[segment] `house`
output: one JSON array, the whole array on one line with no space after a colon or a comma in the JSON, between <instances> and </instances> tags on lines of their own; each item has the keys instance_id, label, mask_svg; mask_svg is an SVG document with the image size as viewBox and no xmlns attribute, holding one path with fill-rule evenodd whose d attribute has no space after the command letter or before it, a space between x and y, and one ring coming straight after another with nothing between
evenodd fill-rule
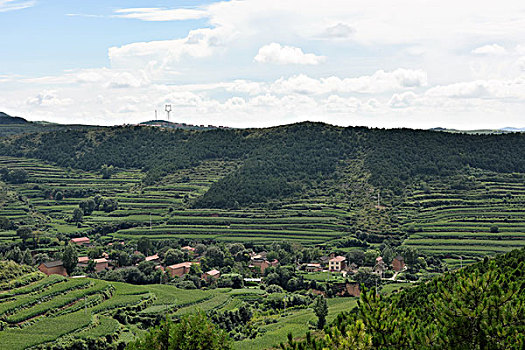
<instances>
[{"instance_id":1,"label":"house","mask_svg":"<svg viewBox=\"0 0 525 350\"><path fill-rule=\"evenodd\" d=\"M394 271L398 272L404 269L405 268L405 264L404 259L402 256L398 255L393 259L392 264Z\"/></svg>"},{"instance_id":2,"label":"house","mask_svg":"<svg viewBox=\"0 0 525 350\"><path fill-rule=\"evenodd\" d=\"M328 267L330 258L329 256L322 256L321 258L320 256L320 260L319 258L322 267Z\"/></svg>"},{"instance_id":3,"label":"house","mask_svg":"<svg viewBox=\"0 0 525 350\"><path fill-rule=\"evenodd\" d=\"M82 237L78 238L74 238L70 240L70 243L76 244L82 246L87 246L91 243L89 238L87 237Z\"/></svg>"},{"instance_id":4,"label":"house","mask_svg":"<svg viewBox=\"0 0 525 350\"><path fill-rule=\"evenodd\" d=\"M54 261L41 263L38 267L39 270L48 276L54 274L65 276L67 276L67 272L61 260L58 260Z\"/></svg>"},{"instance_id":5,"label":"house","mask_svg":"<svg viewBox=\"0 0 525 350\"><path fill-rule=\"evenodd\" d=\"M88 256L80 256L82 257L78 257L77 267L86 267L88 264L89 260L90 260Z\"/></svg>"},{"instance_id":6,"label":"house","mask_svg":"<svg viewBox=\"0 0 525 350\"><path fill-rule=\"evenodd\" d=\"M151 261L157 264L160 264L160 256L159 258L158 254L154 254L156 255L148 256L145 258L145 261Z\"/></svg>"},{"instance_id":7,"label":"house","mask_svg":"<svg viewBox=\"0 0 525 350\"><path fill-rule=\"evenodd\" d=\"M263 258L259 255L253 256L250 264L249 267L253 268L257 268L259 269L261 274L264 274L264 271L269 267L274 267L278 265L279 261L276 259L270 262L265 258Z\"/></svg>"},{"instance_id":8,"label":"house","mask_svg":"<svg viewBox=\"0 0 525 350\"><path fill-rule=\"evenodd\" d=\"M221 274L219 270L214 269L209 271L208 271L202 274L201 278L205 280L209 279L207 278L217 279L219 278Z\"/></svg>"},{"instance_id":9,"label":"house","mask_svg":"<svg viewBox=\"0 0 525 350\"><path fill-rule=\"evenodd\" d=\"M98 259L94 259L95 264L95 270L96 272L100 272L105 270L109 268L109 260L108 260L105 258L100 258Z\"/></svg>"},{"instance_id":10,"label":"house","mask_svg":"<svg viewBox=\"0 0 525 350\"><path fill-rule=\"evenodd\" d=\"M191 253L195 253L195 248L190 246L185 246L180 249L183 250L187 251Z\"/></svg>"},{"instance_id":11,"label":"house","mask_svg":"<svg viewBox=\"0 0 525 350\"><path fill-rule=\"evenodd\" d=\"M345 269L346 267L346 258L342 256L337 256L329 260L329 270L331 271L335 271L339 272Z\"/></svg>"},{"instance_id":12,"label":"house","mask_svg":"<svg viewBox=\"0 0 525 350\"><path fill-rule=\"evenodd\" d=\"M308 263L307 265L306 263L305 270L307 272L317 272L322 271L322 268L320 263Z\"/></svg>"},{"instance_id":13,"label":"house","mask_svg":"<svg viewBox=\"0 0 525 350\"><path fill-rule=\"evenodd\" d=\"M190 272L191 265L194 263L190 262L184 262L182 263L176 264L166 267L166 271L173 277L177 276L180 277Z\"/></svg>"},{"instance_id":14,"label":"house","mask_svg":"<svg viewBox=\"0 0 525 350\"><path fill-rule=\"evenodd\" d=\"M387 268L387 267L382 258L383 257L380 257L376 258L376 263L374 267L374 272L380 275L384 274L383 273Z\"/></svg>"}]
</instances>

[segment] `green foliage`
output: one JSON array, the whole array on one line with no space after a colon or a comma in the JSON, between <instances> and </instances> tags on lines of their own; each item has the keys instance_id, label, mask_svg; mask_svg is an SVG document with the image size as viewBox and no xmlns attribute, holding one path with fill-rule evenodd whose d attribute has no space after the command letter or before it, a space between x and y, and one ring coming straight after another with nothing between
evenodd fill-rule
<instances>
[{"instance_id":1,"label":"green foliage","mask_svg":"<svg viewBox=\"0 0 525 350\"><path fill-rule=\"evenodd\" d=\"M13 261L4 261L0 260L0 289L4 289L1 286L11 280L14 280L19 277L27 273L34 271L30 266L20 265Z\"/></svg>"},{"instance_id":2,"label":"green foliage","mask_svg":"<svg viewBox=\"0 0 525 350\"><path fill-rule=\"evenodd\" d=\"M320 348L341 349L355 348L362 349L405 349L409 348L440 349L521 349L525 344L525 283L524 275L525 267L525 248L492 259L488 259L455 272L446 274L431 281L387 297L379 296L373 288L362 293L357 312L345 313L340 315L322 339L310 338L299 344L301 349L316 349ZM283 347L287 349L296 348L296 344Z\"/></svg>"},{"instance_id":3,"label":"green foliage","mask_svg":"<svg viewBox=\"0 0 525 350\"><path fill-rule=\"evenodd\" d=\"M179 324L175 324L169 320L165 321L159 326L151 330L142 338L129 344L126 349L133 350L169 350L173 349L182 350L193 350L198 349L221 350L232 349L231 342L225 332L219 329L208 319L204 313L198 311L198 313L182 317Z\"/></svg>"},{"instance_id":4,"label":"green foliage","mask_svg":"<svg viewBox=\"0 0 525 350\"><path fill-rule=\"evenodd\" d=\"M74 246L70 244L68 244L65 248L62 257L63 264L68 274L72 273L76 267L78 262L78 254Z\"/></svg>"},{"instance_id":5,"label":"green foliage","mask_svg":"<svg viewBox=\"0 0 525 350\"><path fill-rule=\"evenodd\" d=\"M28 175L26 170L20 169L8 170L10 169L0 169L0 174L2 174L2 180L9 183L14 184L21 184L26 182Z\"/></svg>"},{"instance_id":6,"label":"green foliage","mask_svg":"<svg viewBox=\"0 0 525 350\"><path fill-rule=\"evenodd\" d=\"M84 213L83 213L82 209L78 208L75 208L72 215L71 220L72 221L78 224L79 223L83 221L83 217Z\"/></svg>"},{"instance_id":7,"label":"green foliage","mask_svg":"<svg viewBox=\"0 0 525 350\"><path fill-rule=\"evenodd\" d=\"M32 229L29 227L25 226L23 227L19 227L16 232L17 234L22 240L24 242L29 238L31 237Z\"/></svg>"},{"instance_id":8,"label":"green foliage","mask_svg":"<svg viewBox=\"0 0 525 350\"><path fill-rule=\"evenodd\" d=\"M318 319L317 324L317 328L319 329L323 329L326 323L326 317L328 314L328 306L326 300L323 295L318 295L314 303L313 310Z\"/></svg>"}]
</instances>

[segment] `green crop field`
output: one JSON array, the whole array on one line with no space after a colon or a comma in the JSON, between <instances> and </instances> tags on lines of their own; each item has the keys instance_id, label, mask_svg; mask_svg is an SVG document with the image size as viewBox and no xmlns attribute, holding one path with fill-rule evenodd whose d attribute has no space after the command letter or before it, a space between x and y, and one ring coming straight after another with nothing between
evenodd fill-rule
<instances>
[{"instance_id":1,"label":"green crop field","mask_svg":"<svg viewBox=\"0 0 525 350\"><path fill-rule=\"evenodd\" d=\"M426 253L452 256L481 257L490 254L501 253L525 246L525 176L521 174L501 174L485 173L473 171L465 188L451 188L447 183L435 181L427 183L424 191L415 187L413 192L407 199L401 210L407 215L405 228L412 231L404 244L415 248ZM455 259L450 261L454 267L459 265Z\"/></svg>"},{"instance_id":2,"label":"green crop field","mask_svg":"<svg viewBox=\"0 0 525 350\"><path fill-rule=\"evenodd\" d=\"M199 310L206 311L219 311L234 310L241 306L245 300L257 300L264 295L264 291L258 288L232 289L227 288L206 290L183 290L170 285L134 285L118 282L111 282L86 278L69 279L53 275L11 290L0 293L0 321L6 322L6 326L0 332L0 349L11 350L21 349L50 342L60 343L73 339L85 339L102 337L110 334L128 340L140 335L145 331L131 323L118 322L118 315L122 312L137 314L139 319L158 316L178 317ZM250 346L260 347L276 345L285 340L288 332L302 332L308 330L315 317L311 309L290 309L276 315L261 315L256 317L255 322L260 323L260 335L253 339L237 342L235 348ZM356 305L356 298L328 299L329 309L328 321L333 320L340 311L348 311Z\"/></svg>"}]
</instances>

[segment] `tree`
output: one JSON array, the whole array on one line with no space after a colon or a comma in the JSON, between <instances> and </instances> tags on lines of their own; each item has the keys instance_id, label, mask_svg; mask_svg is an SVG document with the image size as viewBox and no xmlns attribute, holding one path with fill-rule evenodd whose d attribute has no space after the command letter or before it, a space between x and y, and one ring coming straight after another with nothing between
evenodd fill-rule
<instances>
[{"instance_id":1,"label":"tree","mask_svg":"<svg viewBox=\"0 0 525 350\"><path fill-rule=\"evenodd\" d=\"M25 246L25 244L26 240L31 237L31 235L32 231L30 227L26 226L25 226L17 229L16 234L17 232L17 236L21 238Z\"/></svg>"},{"instance_id":2,"label":"tree","mask_svg":"<svg viewBox=\"0 0 525 350\"><path fill-rule=\"evenodd\" d=\"M82 209L83 213L88 216L92 214L96 207L96 204L94 200L90 198L79 203L79 208Z\"/></svg>"},{"instance_id":3,"label":"tree","mask_svg":"<svg viewBox=\"0 0 525 350\"><path fill-rule=\"evenodd\" d=\"M21 262L22 263L26 265L32 266L33 264L33 259L30 251L28 250L30 249L26 249L23 253L22 255Z\"/></svg>"},{"instance_id":4,"label":"tree","mask_svg":"<svg viewBox=\"0 0 525 350\"><path fill-rule=\"evenodd\" d=\"M72 221L76 223L77 225L81 222L83 221L83 213L82 209L78 208L75 208L72 215Z\"/></svg>"},{"instance_id":5,"label":"tree","mask_svg":"<svg viewBox=\"0 0 525 350\"><path fill-rule=\"evenodd\" d=\"M231 341L226 333L215 326L206 316L203 312L184 316L178 324L174 324L169 318L159 326L152 329L142 338L128 344L127 349L132 350L195 350L199 349L216 350L227 350L232 349Z\"/></svg>"},{"instance_id":6,"label":"tree","mask_svg":"<svg viewBox=\"0 0 525 350\"><path fill-rule=\"evenodd\" d=\"M215 246L211 246L206 250L205 257L205 265L210 268L218 267L222 267L224 264L224 257L225 257L224 253L219 247Z\"/></svg>"},{"instance_id":7,"label":"tree","mask_svg":"<svg viewBox=\"0 0 525 350\"><path fill-rule=\"evenodd\" d=\"M0 229L3 230L7 230L11 229L13 225L8 218L4 217L0 217Z\"/></svg>"},{"instance_id":8,"label":"tree","mask_svg":"<svg viewBox=\"0 0 525 350\"><path fill-rule=\"evenodd\" d=\"M51 261L51 258L45 253L37 253L33 258L34 264L36 265L40 265L41 263Z\"/></svg>"},{"instance_id":9,"label":"tree","mask_svg":"<svg viewBox=\"0 0 525 350\"><path fill-rule=\"evenodd\" d=\"M64 197L63 192L59 191L57 191L54 196L54 199L58 201L60 201L64 199Z\"/></svg>"},{"instance_id":10,"label":"tree","mask_svg":"<svg viewBox=\"0 0 525 350\"><path fill-rule=\"evenodd\" d=\"M118 266L121 267L130 265L131 261L129 254L125 252L121 251L120 253L119 251L117 258Z\"/></svg>"},{"instance_id":11,"label":"tree","mask_svg":"<svg viewBox=\"0 0 525 350\"><path fill-rule=\"evenodd\" d=\"M14 184L21 184L26 182L28 175L26 171L22 169L17 169L13 170L10 170L6 172L4 172L4 174L1 178L6 182L8 182Z\"/></svg>"},{"instance_id":12,"label":"tree","mask_svg":"<svg viewBox=\"0 0 525 350\"><path fill-rule=\"evenodd\" d=\"M323 329L326 323L326 317L328 314L328 306L326 300L323 295L318 295L314 303L313 309L315 314L318 318L317 327L319 329Z\"/></svg>"},{"instance_id":13,"label":"tree","mask_svg":"<svg viewBox=\"0 0 525 350\"><path fill-rule=\"evenodd\" d=\"M5 256L6 258L6 259L14 261L18 263L20 263L22 260L22 253L19 247L17 246L16 245L13 249L8 251Z\"/></svg>"},{"instance_id":14,"label":"tree","mask_svg":"<svg viewBox=\"0 0 525 350\"><path fill-rule=\"evenodd\" d=\"M380 255L379 251L372 249L371 250L367 250L365 253L365 265L370 266L374 266L376 262L376 258Z\"/></svg>"},{"instance_id":15,"label":"tree","mask_svg":"<svg viewBox=\"0 0 525 350\"><path fill-rule=\"evenodd\" d=\"M146 256L147 256L152 252L153 248L151 241L148 237L140 237L137 243L137 250Z\"/></svg>"},{"instance_id":16,"label":"tree","mask_svg":"<svg viewBox=\"0 0 525 350\"><path fill-rule=\"evenodd\" d=\"M113 166L111 165L109 166L105 164L103 165L102 166L100 172L102 176L103 179L109 179L114 174L115 170Z\"/></svg>"},{"instance_id":17,"label":"tree","mask_svg":"<svg viewBox=\"0 0 525 350\"><path fill-rule=\"evenodd\" d=\"M376 285L380 285L381 281L381 277L377 274L373 272L371 268L365 267L361 267L363 268L359 268L358 272L354 275L354 280L360 284L362 284L367 288L375 287Z\"/></svg>"},{"instance_id":18,"label":"tree","mask_svg":"<svg viewBox=\"0 0 525 350\"><path fill-rule=\"evenodd\" d=\"M499 227L496 225L494 225L490 227L490 232L493 233L498 233L499 231Z\"/></svg>"},{"instance_id":19,"label":"tree","mask_svg":"<svg viewBox=\"0 0 525 350\"><path fill-rule=\"evenodd\" d=\"M390 265L392 262L395 254L393 249L389 246L387 246L383 249L382 253L382 257L385 264Z\"/></svg>"},{"instance_id":20,"label":"tree","mask_svg":"<svg viewBox=\"0 0 525 350\"><path fill-rule=\"evenodd\" d=\"M70 244L68 245L67 245L62 256L62 258L63 264L69 276L72 272L73 272L77 265L78 261L78 255L76 249Z\"/></svg>"},{"instance_id":21,"label":"tree","mask_svg":"<svg viewBox=\"0 0 525 350\"><path fill-rule=\"evenodd\" d=\"M171 265L183 262L185 258L185 255L181 250L177 249L169 249L166 253L164 259L164 265L168 266Z\"/></svg>"},{"instance_id":22,"label":"tree","mask_svg":"<svg viewBox=\"0 0 525 350\"><path fill-rule=\"evenodd\" d=\"M346 257L349 263L354 263L359 266L363 265L363 264L365 260L365 254L363 251L359 250L354 250L347 253Z\"/></svg>"}]
</instances>

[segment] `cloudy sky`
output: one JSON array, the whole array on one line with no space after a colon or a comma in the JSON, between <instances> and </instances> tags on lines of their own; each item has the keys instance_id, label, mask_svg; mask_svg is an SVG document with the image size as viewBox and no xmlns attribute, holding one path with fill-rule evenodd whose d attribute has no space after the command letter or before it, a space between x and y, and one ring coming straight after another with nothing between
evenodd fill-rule
<instances>
[{"instance_id":1,"label":"cloudy sky","mask_svg":"<svg viewBox=\"0 0 525 350\"><path fill-rule=\"evenodd\" d=\"M525 127L525 2L514 0L437 0L254 0L210 1L188 0L177 1L99 0L0 0L0 111L34 120L107 125L138 122L153 119L155 108L164 119L164 104L172 104L171 120L196 124L226 125L236 127L277 125L306 120L322 121L340 125L427 128L440 126L460 129L514 127Z\"/></svg>"}]
</instances>

